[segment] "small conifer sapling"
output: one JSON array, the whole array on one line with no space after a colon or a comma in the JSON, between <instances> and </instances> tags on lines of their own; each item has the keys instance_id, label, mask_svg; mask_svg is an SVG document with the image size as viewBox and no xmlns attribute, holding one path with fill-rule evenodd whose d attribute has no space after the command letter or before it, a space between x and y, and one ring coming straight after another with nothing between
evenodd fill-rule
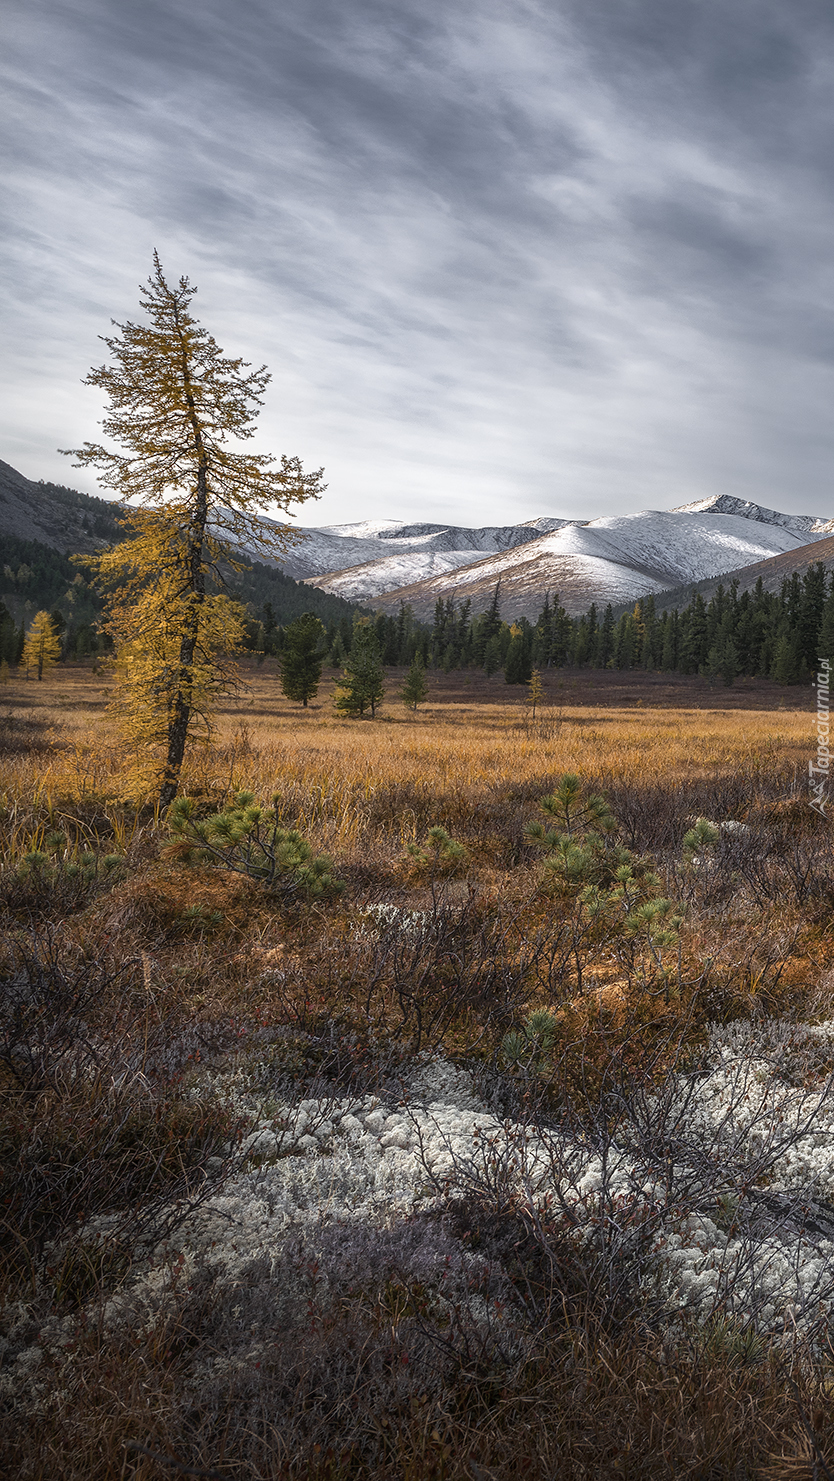
<instances>
[{"instance_id":1,"label":"small conifer sapling","mask_svg":"<svg viewBox=\"0 0 834 1481\"><path fill-rule=\"evenodd\" d=\"M531 713L531 718L535 719L536 711L541 705L543 699L544 691L540 673L538 669L533 669L527 688L527 702L530 707Z\"/></svg>"},{"instance_id":2,"label":"small conifer sapling","mask_svg":"<svg viewBox=\"0 0 834 1481\"><path fill-rule=\"evenodd\" d=\"M419 654L412 663L401 690L401 699L404 704L416 712L418 705L426 700L428 691L424 664Z\"/></svg>"}]
</instances>

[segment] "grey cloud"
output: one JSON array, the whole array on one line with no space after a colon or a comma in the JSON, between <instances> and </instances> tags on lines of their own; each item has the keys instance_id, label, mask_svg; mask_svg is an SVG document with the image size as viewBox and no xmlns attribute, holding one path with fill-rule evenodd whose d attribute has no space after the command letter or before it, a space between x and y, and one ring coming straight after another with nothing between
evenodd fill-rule
<instances>
[{"instance_id":1,"label":"grey cloud","mask_svg":"<svg viewBox=\"0 0 834 1481\"><path fill-rule=\"evenodd\" d=\"M198 282L203 319L229 350L269 364L275 381L262 421L263 442L326 465L330 487L320 519L445 516L464 522L551 513L584 517L726 491L782 508L825 513L830 502L832 302L831 102L834 14L811 0L705 0L679 7L662 0L526 1L460 0L431 8L412 0L308 0L111 5L105 0L13 0L7 61L6 332L17 350L7 386L3 455L32 476L75 477L51 450L90 435L97 406L79 384L110 318L133 317L154 244L168 270Z\"/></svg>"}]
</instances>

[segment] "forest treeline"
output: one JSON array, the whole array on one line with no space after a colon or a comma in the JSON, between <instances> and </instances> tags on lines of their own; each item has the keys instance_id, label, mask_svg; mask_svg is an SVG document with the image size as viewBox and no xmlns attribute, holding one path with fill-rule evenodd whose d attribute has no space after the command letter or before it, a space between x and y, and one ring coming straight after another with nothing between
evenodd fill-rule
<instances>
[{"instance_id":1,"label":"forest treeline","mask_svg":"<svg viewBox=\"0 0 834 1481\"><path fill-rule=\"evenodd\" d=\"M102 593L90 579L92 574L81 560L39 542L5 535L0 540L0 664L18 665L22 655L26 634L38 609L48 611L61 644L62 661L104 656L112 650L112 643L98 627L103 605ZM277 624L283 628L309 610L335 630L340 622L346 622L349 634L355 617L368 609L292 579L277 568L253 561L239 572L228 568L223 573L230 592L252 614L247 628L246 647L255 651L265 618L270 636ZM87 525L95 534L99 532L93 519ZM123 532L113 520L113 527L121 536Z\"/></svg>"},{"instance_id":2,"label":"forest treeline","mask_svg":"<svg viewBox=\"0 0 834 1481\"><path fill-rule=\"evenodd\" d=\"M653 594L637 600L632 609L615 617L611 604L601 611L594 603L583 617L570 618L557 597L546 596L536 622L502 620L500 584L487 611L472 617L470 601L438 600L432 625L417 622L409 606L403 603L396 616L380 613L372 621L381 660L387 666L409 666L418 658L425 667L445 670L479 668L490 674L502 671L508 683L528 683L533 669L567 666L621 670L638 669L702 675L731 685L738 676L765 677L784 684L807 683L821 656L834 657L834 575L818 562L801 577L797 572L783 581L780 593L767 592L760 578L753 589L739 593L737 580L718 590L708 603L699 592L684 609L659 610ZM248 628L245 643L254 653L281 655L285 635L268 602ZM340 667L350 655L355 630L354 619L348 616L329 624L322 639L325 661Z\"/></svg>"},{"instance_id":3,"label":"forest treeline","mask_svg":"<svg viewBox=\"0 0 834 1481\"><path fill-rule=\"evenodd\" d=\"M821 656L834 657L834 574L819 563L784 580L778 593L765 591L762 582L740 594L736 580L707 600L698 592L684 609L659 607L653 594L637 600L632 609L615 615L611 605L602 609L593 604L584 616L569 618L557 595L547 595L537 619L503 620L500 583L486 612L472 615L470 600L438 599L432 623L418 621L407 603L394 615L377 613L290 578L274 567L254 562L241 572L228 572L231 591L248 609L243 648L260 658L281 655L288 626L307 611L322 621L321 656L325 663L340 668L350 656L357 624L373 627L381 661L386 666L410 666L417 658L428 670L481 669L489 675L502 672L509 684L528 682L532 670L566 666L621 670L637 669L702 675L731 685L738 676L765 677L787 685L807 682ZM27 630L36 607L49 611L60 640L62 660L104 655L111 645L97 627L102 601L84 569L63 554L35 541L3 538L5 604L0 600L0 663L19 664Z\"/></svg>"}]
</instances>

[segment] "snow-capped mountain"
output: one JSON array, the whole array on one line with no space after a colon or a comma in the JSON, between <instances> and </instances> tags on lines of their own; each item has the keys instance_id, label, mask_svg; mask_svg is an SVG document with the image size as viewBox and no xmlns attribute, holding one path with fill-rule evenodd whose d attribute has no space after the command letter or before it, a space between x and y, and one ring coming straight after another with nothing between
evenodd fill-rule
<instances>
[{"instance_id":1,"label":"snow-capped mountain","mask_svg":"<svg viewBox=\"0 0 834 1481\"><path fill-rule=\"evenodd\" d=\"M570 614L585 612L591 603L621 605L649 592L664 593L779 558L767 579L812 562L814 544L834 537L834 519L781 513L729 495L718 495L664 511L650 511L585 521L543 516L523 523L478 527L384 520L294 529L300 537L277 562L290 576L356 602L386 608L407 600L418 617L430 617L438 597L471 598L474 612L486 608L500 579L504 617L536 616L546 592L557 593ZM0 535L36 540L60 550L98 550L120 534L112 504L62 487L35 483L0 461Z\"/></svg>"},{"instance_id":2,"label":"snow-capped mountain","mask_svg":"<svg viewBox=\"0 0 834 1481\"><path fill-rule=\"evenodd\" d=\"M308 579L361 568L365 573L358 583L364 600L403 585L472 564L488 554L498 554L534 540L546 532L562 528L568 521L543 517L524 524L496 527L468 528L436 524L381 521L298 529L303 539L289 550L281 566L295 579Z\"/></svg>"},{"instance_id":3,"label":"snow-capped mountain","mask_svg":"<svg viewBox=\"0 0 834 1481\"><path fill-rule=\"evenodd\" d=\"M438 597L472 598L474 610L487 606L499 578L505 616L536 615L547 591L557 591L569 613L581 613L593 602L615 604L743 567L801 547L834 533L834 521L812 516L782 514L724 494L668 511L649 511L588 521L541 519L522 525L471 530L435 525L369 524L327 527L303 532L307 538L294 547L286 566L289 573L339 595L386 608L408 600L417 616L429 616Z\"/></svg>"},{"instance_id":4,"label":"snow-capped mountain","mask_svg":"<svg viewBox=\"0 0 834 1481\"><path fill-rule=\"evenodd\" d=\"M679 506L672 512L717 513L737 515L764 524L779 525L806 539L826 536L834 529L834 520L825 521L817 517L808 515L788 515L727 495L717 495L704 500Z\"/></svg>"}]
</instances>

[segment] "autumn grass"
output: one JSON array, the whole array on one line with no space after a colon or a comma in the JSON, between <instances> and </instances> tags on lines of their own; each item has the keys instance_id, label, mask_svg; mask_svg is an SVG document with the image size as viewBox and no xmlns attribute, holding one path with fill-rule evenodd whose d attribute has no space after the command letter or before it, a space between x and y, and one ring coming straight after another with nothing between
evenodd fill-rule
<instances>
[{"instance_id":1,"label":"autumn grass","mask_svg":"<svg viewBox=\"0 0 834 1481\"><path fill-rule=\"evenodd\" d=\"M794 690L787 692L796 709L725 708L716 691L680 691L696 702L646 709L643 700L616 705L568 703L574 691L561 691L547 675L544 710L532 721L523 702L524 692L495 682L485 698L483 682L470 700L461 682L434 679L427 704L414 716L391 697L376 722L337 718L332 709L333 676L323 685L319 699L306 710L283 699L275 676L253 669L240 692L220 709L212 745L194 748L183 775L183 791L220 799L242 785L267 798L281 790L287 823L316 831L316 841L331 849L355 846L371 820L401 842L412 839L431 814L437 822L460 820L494 797L510 803L546 792L564 771L638 787L654 777L707 781L727 772L748 778L752 792L761 773L775 768L798 785L807 770L810 716ZM130 759L119 746L107 709L108 687L102 676L80 668L35 683L9 685L3 701L40 724L57 745L49 754L0 755L0 804L6 816L7 850L33 845L33 814L52 808L117 813L129 779Z\"/></svg>"},{"instance_id":2,"label":"autumn grass","mask_svg":"<svg viewBox=\"0 0 834 1481\"><path fill-rule=\"evenodd\" d=\"M166 829L149 799L127 800L131 770L107 716L107 677L79 668L7 687L0 699L32 744L0 746L0 974L19 1002L0 1047L6 1211L0 1220L6 1267L0 1305L33 1288L30 1342L47 1311L66 1315L70 1360L52 1375L36 1421L4 1433L6 1475L144 1481L174 1473L279 1481L423 1481L636 1477L819 1479L834 1472L831 1363L825 1354L752 1345L734 1331L694 1330L675 1343L625 1313L610 1321L579 1265L568 1272L577 1292L565 1306L548 1294L541 1249L513 1208L458 1207L456 1233L508 1264L536 1315L518 1360L458 1343L449 1325L434 1325L418 1283L394 1276L312 1308L305 1328L275 1335L268 1364L223 1376L225 1354L241 1342L240 1293L210 1283L178 1286L164 1318L127 1334L108 1332L101 1315L127 1264L137 1221L165 1217L166 1199L195 1197L230 1135L227 1111L199 1099L199 1065L222 1065L240 1041L271 1045L299 1096L324 1083L360 1091L381 1084L415 1049L439 1050L501 1080L508 1108L594 1098L615 1070L623 1084L656 1074L712 1020L831 1012L832 857L830 827L810 812L804 788L813 737L806 694L742 685L730 693L695 683L585 685L582 676L546 675L545 707L533 722L518 690L473 676L438 676L416 717L390 698L377 721L343 720L332 712L332 675L309 710L286 702L272 672L252 666L243 689L223 707L212 743L190 755L182 788L205 811L221 807L240 786L277 801L282 820L331 855L348 888L341 899L308 907L271 901L257 882L165 857ZM677 978L670 994L626 939L577 931L571 905L547 889L523 829L566 771L607 793L627 847L652 857L666 892L686 908ZM514 1080L501 1069L502 1039L540 1006L557 1015L553 1073ZM26 872L25 856L61 834L67 855L122 855L125 865L71 889ZM363 911L380 902L433 913L432 929L417 939L362 935ZM462 868L434 881L407 848L439 823L467 850ZM681 839L698 816L748 823L754 834L728 835L698 869L685 864ZM97 1265L83 1243L84 1218L91 1208L117 1217L114 1260ZM58 1271L41 1271L39 1244L59 1230L68 1252ZM251 1319L268 1321L271 1285L264 1276ZM19 1086L22 1043L34 1078Z\"/></svg>"}]
</instances>

